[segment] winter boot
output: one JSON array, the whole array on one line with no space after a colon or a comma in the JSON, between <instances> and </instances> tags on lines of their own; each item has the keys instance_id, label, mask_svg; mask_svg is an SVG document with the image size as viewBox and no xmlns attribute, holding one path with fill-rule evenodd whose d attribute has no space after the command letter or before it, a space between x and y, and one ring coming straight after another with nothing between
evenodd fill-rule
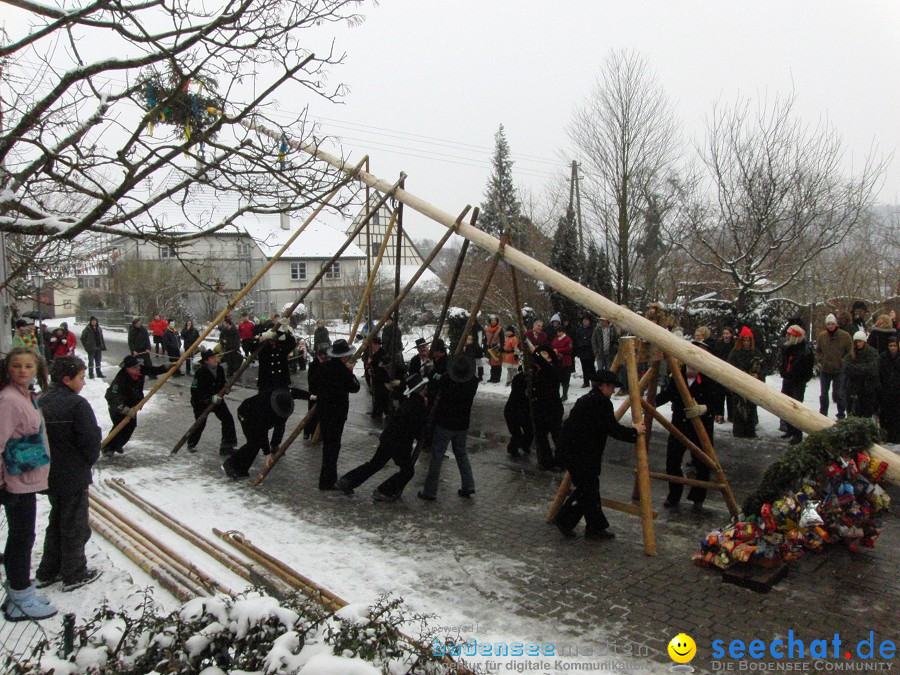
<instances>
[{"instance_id":1,"label":"winter boot","mask_svg":"<svg viewBox=\"0 0 900 675\"><path fill-rule=\"evenodd\" d=\"M105 377L99 368L96 370L96 374L97 378L103 379Z\"/></svg>"},{"instance_id":2,"label":"winter boot","mask_svg":"<svg viewBox=\"0 0 900 675\"><path fill-rule=\"evenodd\" d=\"M89 369L89 371L88 375L89 379L95 379L94 371L93 369Z\"/></svg>"},{"instance_id":3,"label":"winter boot","mask_svg":"<svg viewBox=\"0 0 900 675\"><path fill-rule=\"evenodd\" d=\"M33 584L26 589L17 591L10 588L7 589L7 599L3 606L4 617L9 621L14 622L32 620L41 620L49 618L57 614L56 608L51 605L40 602L35 592L35 588Z\"/></svg>"}]
</instances>

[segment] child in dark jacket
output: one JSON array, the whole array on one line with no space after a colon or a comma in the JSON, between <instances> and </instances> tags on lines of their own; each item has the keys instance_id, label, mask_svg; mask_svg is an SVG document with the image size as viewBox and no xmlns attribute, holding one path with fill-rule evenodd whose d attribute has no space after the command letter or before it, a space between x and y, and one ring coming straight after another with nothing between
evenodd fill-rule
<instances>
[{"instance_id":1,"label":"child in dark jacket","mask_svg":"<svg viewBox=\"0 0 900 675\"><path fill-rule=\"evenodd\" d=\"M92 479L92 467L100 455L101 433L91 406L79 393L84 388L86 365L79 357L63 356L55 359L51 369L51 388L40 400L40 406L45 422L52 458L48 482L48 496L51 507L41 563L36 573L38 589L62 580L64 591L69 591L93 581L100 575L100 570L88 567L85 552L85 545L91 534L88 518L89 499L88 492Z\"/></svg>"},{"instance_id":2,"label":"child in dark jacket","mask_svg":"<svg viewBox=\"0 0 900 675\"><path fill-rule=\"evenodd\" d=\"M237 447L236 427L232 416L223 398L217 394L224 388L226 381L225 371L218 361L218 356L212 349L207 349L202 353L201 364L198 368L191 387L191 402L194 413L195 419L199 418L210 404L214 405L212 412L220 421L222 429L220 447L220 455L227 456ZM188 440L188 452L195 452L206 425L206 417L190 436Z\"/></svg>"}]
</instances>

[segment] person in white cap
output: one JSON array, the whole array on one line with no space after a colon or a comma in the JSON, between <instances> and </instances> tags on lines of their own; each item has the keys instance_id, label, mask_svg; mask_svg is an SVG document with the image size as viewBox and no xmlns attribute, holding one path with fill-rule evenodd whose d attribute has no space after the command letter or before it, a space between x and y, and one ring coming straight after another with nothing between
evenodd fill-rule
<instances>
[{"instance_id":1,"label":"person in white cap","mask_svg":"<svg viewBox=\"0 0 900 675\"><path fill-rule=\"evenodd\" d=\"M867 334L861 330L855 333L853 337L853 347L844 358L845 387L848 406L848 413L857 417L872 417L878 410L878 402L880 383L878 372L878 353L874 348L867 344Z\"/></svg>"},{"instance_id":2,"label":"person in white cap","mask_svg":"<svg viewBox=\"0 0 900 675\"><path fill-rule=\"evenodd\" d=\"M834 314L829 314L825 320L825 330L819 333L815 350L816 361L820 375L820 405L819 412L827 417L829 408L829 389L832 393L832 400L837 404L837 419L844 419L846 410L846 401L844 389L844 372L843 359L852 349L852 339L849 333L839 328L837 319Z\"/></svg>"}]
</instances>

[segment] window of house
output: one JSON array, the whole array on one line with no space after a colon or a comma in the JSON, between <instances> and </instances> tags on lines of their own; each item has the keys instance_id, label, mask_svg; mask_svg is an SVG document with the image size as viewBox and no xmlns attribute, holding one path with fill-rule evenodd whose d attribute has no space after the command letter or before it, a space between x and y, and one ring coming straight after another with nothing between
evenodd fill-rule
<instances>
[{"instance_id":1,"label":"window of house","mask_svg":"<svg viewBox=\"0 0 900 675\"><path fill-rule=\"evenodd\" d=\"M251 245L247 242L240 242L240 240L237 244L237 255L240 257L249 257L251 253Z\"/></svg>"},{"instance_id":2,"label":"window of house","mask_svg":"<svg viewBox=\"0 0 900 675\"><path fill-rule=\"evenodd\" d=\"M77 282L78 289L79 288L84 288L85 286L85 279L82 277L78 277Z\"/></svg>"},{"instance_id":3,"label":"window of house","mask_svg":"<svg viewBox=\"0 0 900 675\"><path fill-rule=\"evenodd\" d=\"M381 240L373 240L371 244L371 248L370 257L375 258L377 256L382 244Z\"/></svg>"},{"instance_id":4,"label":"window of house","mask_svg":"<svg viewBox=\"0 0 900 675\"><path fill-rule=\"evenodd\" d=\"M298 281L305 281L307 278L306 262L290 262L291 280Z\"/></svg>"},{"instance_id":5,"label":"window of house","mask_svg":"<svg viewBox=\"0 0 900 675\"><path fill-rule=\"evenodd\" d=\"M159 246L159 257L162 259L172 259L177 258L175 248L171 246Z\"/></svg>"},{"instance_id":6,"label":"window of house","mask_svg":"<svg viewBox=\"0 0 900 675\"><path fill-rule=\"evenodd\" d=\"M339 262L335 262L326 272L325 277L327 279L341 279L341 270Z\"/></svg>"}]
</instances>

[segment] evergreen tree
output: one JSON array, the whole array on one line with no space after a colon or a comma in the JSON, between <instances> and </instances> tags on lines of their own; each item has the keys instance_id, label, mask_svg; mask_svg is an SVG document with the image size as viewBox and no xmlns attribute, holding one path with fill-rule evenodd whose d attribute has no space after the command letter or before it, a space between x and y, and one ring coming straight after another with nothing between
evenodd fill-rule
<instances>
[{"instance_id":1,"label":"evergreen tree","mask_svg":"<svg viewBox=\"0 0 900 675\"><path fill-rule=\"evenodd\" d=\"M578 247L578 238L574 210L570 208L564 217L559 219L553 238L550 260L550 266L558 272L575 281L583 283L583 276L585 269L585 261ZM565 317L574 320L581 314L580 306L556 290L550 290L549 295L554 311Z\"/></svg>"},{"instance_id":2,"label":"evergreen tree","mask_svg":"<svg viewBox=\"0 0 900 675\"><path fill-rule=\"evenodd\" d=\"M611 299L613 290L612 277L609 262L604 252L598 248L594 241L589 241L585 264L585 269L581 283L588 288Z\"/></svg>"},{"instance_id":3,"label":"evergreen tree","mask_svg":"<svg viewBox=\"0 0 900 675\"><path fill-rule=\"evenodd\" d=\"M511 245L516 246L521 239L521 206L517 197L512 175L513 162L510 158L510 151L502 123L495 135L495 149L492 162L493 168L484 195L484 201L481 206L478 224L483 231L499 238L508 225L511 229Z\"/></svg>"}]
</instances>

